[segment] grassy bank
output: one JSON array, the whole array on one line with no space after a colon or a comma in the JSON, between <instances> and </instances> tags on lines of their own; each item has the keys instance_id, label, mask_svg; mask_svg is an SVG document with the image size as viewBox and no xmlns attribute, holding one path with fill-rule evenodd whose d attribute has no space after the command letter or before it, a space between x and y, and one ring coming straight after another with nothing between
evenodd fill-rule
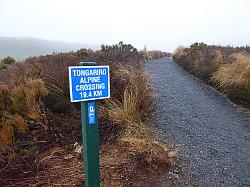
<instances>
[{"instance_id":1,"label":"grassy bank","mask_svg":"<svg viewBox=\"0 0 250 187\"><path fill-rule=\"evenodd\" d=\"M214 46L209 46L203 43L193 43L189 48L180 47L174 52L173 57L174 61L180 65L187 71L194 75L203 80L225 94L226 94L229 99L238 104L248 108L250 107L250 48L246 46L247 47L238 47L234 48L229 46L228 47Z\"/></svg>"},{"instance_id":2,"label":"grassy bank","mask_svg":"<svg viewBox=\"0 0 250 187\"><path fill-rule=\"evenodd\" d=\"M155 107L153 90L149 87L149 79L143 69L145 60L133 46L121 43L111 46L102 45L102 50L94 52L90 50L82 49L76 52L62 53L44 56L28 58L22 63L16 63L8 66L0 71L0 184L7 185L25 186L32 185L81 185L84 181L81 148L81 136L80 107L79 103L71 103L69 99L68 82L68 66L73 66L82 61L95 61L99 65L109 65L111 70L111 99L98 101L100 110L100 157L102 185L107 186L123 186L147 184L157 182L152 179L156 172L161 176L169 169L174 152L170 151L163 145L155 141L152 137L152 113ZM158 177L154 180L160 181Z\"/></svg>"}]
</instances>

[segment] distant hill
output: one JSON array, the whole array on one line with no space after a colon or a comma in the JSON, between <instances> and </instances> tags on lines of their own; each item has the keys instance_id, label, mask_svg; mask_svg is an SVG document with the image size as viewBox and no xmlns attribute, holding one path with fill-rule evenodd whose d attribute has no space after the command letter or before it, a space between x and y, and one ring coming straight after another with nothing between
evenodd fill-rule
<instances>
[{"instance_id":1,"label":"distant hill","mask_svg":"<svg viewBox=\"0 0 250 187\"><path fill-rule=\"evenodd\" d=\"M9 56L13 57L17 60L22 60L28 57L33 56L37 56L41 55L50 54L54 52L64 52L78 50L82 48L86 48L88 49L90 48L94 50L98 49L98 46L91 45L79 43L69 43L57 41L51 41L32 38L14 37L0 37L0 59L4 57Z\"/></svg>"}]
</instances>

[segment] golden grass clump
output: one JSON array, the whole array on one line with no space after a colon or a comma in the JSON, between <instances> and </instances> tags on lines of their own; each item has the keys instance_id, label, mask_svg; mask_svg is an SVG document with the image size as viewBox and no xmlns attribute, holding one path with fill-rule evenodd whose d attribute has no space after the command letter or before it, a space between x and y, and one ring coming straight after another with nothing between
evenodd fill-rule
<instances>
[{"instance_id":1,"label":"golden grass clump","mask_svg":"<svg viewBox=\"0 0 250 187\"><path fill-rule=\"evenodd\" d=\"M191 68L191 72L192 72L196 75L202 79L206 81L209 80L213 73L217 71L220 66L225 62L225 60L222 54L219 50L215 50L211 52L204 55L202 51L197 51L193 54L191 54L195 56L195 59L187 62Z\"/></svg>"},{"instance_id":2,"label":"golden grass clump","mask_svg":"<svg viewBox=\"0 0 250 187\"><path fill-rule=\"evenodd\" d=\"M114 123L118 125L125 130L125 134L131 134L139 136L147 131L150 118L150 114L153 110L154 106L153 97L153 90L150 88L148 76L138 70L131 67L121 67L115 74L123 79L124 88L121 92L121 100L115 99L110 99L108 103L107 102L108 108L108 115L110 120Z\"/></svg>"},{"instance_id":3,"label":"golden grass clump","mask_svg":"<svg viewBox=\"0 0 250 187\"><path fill-rule=\"evenodd\" d=\"M230 99L238 104L242 105L246 107L249 107L250 101L250 54L244 53L240 52L242 53L237 53L230 56L229 61L231 63L223 64L218 70L218 71L213 74L212 80L216 83L217 83L218 87L227 94Z\"/></svg>"},{"instance_id":4,"label":"golden grass clump","mask_svg":"<svg viewBox=\"0 0 250 187\"><path fill-rule=\"evenodd\" d=\"M26 121L25 120L22 116L18 114L13 114L15 115L10 115L9 118L9 124L13 125L11 126L16 126L18 132L23 133L24 133L28 130L28 126Z\"/></svg>"},{"instance_id":5,"label":"golden grass clump","mask_svg":"<svg viewBox=\"0 0 250 187\"><path fill-rule=\"evenodd\" d=\"M13 126L7 122L3 123L5 124L1 123L0 125L1 129L0 127L0 148L5 147L3 146L8 145L12 144L13 138L14 140Z\"/></svg>"},{"instance_id":6,"label":"golden grass clump","mask_svg":"<svg viewBox=\"0 0 250 187\"><path fill-rule=\"evenodd\" d=\"M250 56L249 54L241 53L237 53L232 55L232 57L234 60L234 62L230 64L225 64L220 67L218 71L213 74L213 80L217 82L219 86L226 89L230 89L232 87L245 87L245 88L249 87L250 81Z\"/></svg>"},{"instance_id":7,"label":"golden grass clump","mask_svg":"<svg viewBox=\"0 0 250 187\"><path fill-rule=\"evenodd\" d=\"M30 79L31 80L27 80L25 85L21 85L13 88L11 95L12 95L11 99L13 106L14 110L21 114L21 115L30 119L37 120L41 119L41 113L39 103L39 98L45 96L49 93L48 92L43 81L39 79L34 80Z\"/></svg>"},{"instance_id":8,"label":"golden grass clump","mask_svg":"<svg viewBox=\"0 0 250 187\"><path fill-rule=\"evenodd\" d=\"M28 129L28 125L27 120L41 120L42 114L41 116L40 99L48 94L48 92L43 81L39 79L31 80L33 79L28 79L24 84L17 86L9 87L5 85L0 85L0 102L1 100L0 107L1 111L0 112L0 146L2 147L12 144L14 140L14 134L21 133L25 133Z\"/></svg>"},{"instance_id":9,"label":"golden grass clump","mask_svg":"<svg viewBox=\"0 0 250 187\"><path fill-rule=\"evenodd\" d=\"M4 111L7 110L9 102L8 103L9 99L9 95L8 86L6 85L0 85L0 117L2 116Z\"/></svg>"},{"instance_id":10,"label":"golden grass clump","mask_svg":"<svg viewBox=\"0 0 250 187\"><path fill-rule=\"evenodd\" d=\"M215 50L213 53L212 65L213 64L214 64L218 67L223 64L225 60L222 54L219 50Z\"/></svg>"},{"instance_id":11,"label":"golden grass clump","mask_svg":"<svg viewBox=\"0 0 250 187\"><path fill-rule=\"evenodd\" d=\"M0 147L4 147L5 145L9 145L13 143L14 137L14 133L16 132L21 133L25 133L28 129L28 125L24 118L18 114L13 114L15 115L8 115L7 117L3 117L2 120L4 121L0 122Z\"/></svg>"}]
</instances>

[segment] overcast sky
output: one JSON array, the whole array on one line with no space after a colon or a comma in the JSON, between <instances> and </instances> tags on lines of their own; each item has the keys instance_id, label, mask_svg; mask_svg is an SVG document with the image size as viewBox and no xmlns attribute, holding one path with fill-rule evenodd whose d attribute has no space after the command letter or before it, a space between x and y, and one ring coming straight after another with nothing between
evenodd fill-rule
<instances>
[{"instance_id":1,"label":"overcast sky","mask_svg":"<svg viewBox=\"0 0 250 187\"><path fill-rule=\"evenodd\" d=\"M0 36L32 37L51 40L57 40L69 42L80 42L98 45L102 43L111 44L121 41L130 43L140 49L145 45L150 49L158 49L171 51L180 45L188 45L196 41L203 42L210 44L232 45L236 46L250 44L250 0L147 0L61 0L0 0Z\"/></svg>"}]
</instances>

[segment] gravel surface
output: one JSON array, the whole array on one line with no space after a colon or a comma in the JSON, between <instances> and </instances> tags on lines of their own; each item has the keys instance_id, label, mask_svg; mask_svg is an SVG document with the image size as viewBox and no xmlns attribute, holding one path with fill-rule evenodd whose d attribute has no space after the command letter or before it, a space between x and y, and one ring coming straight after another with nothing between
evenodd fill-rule
<instances>
[{"instance_id":1,"label":"gravel surface","mask_svg":"<svg viewBox=\"0 0 250 187\"><path fill-rule=\"evenodd\" d=\"M151 77L151 82L152 86L155 90L158 106L155 114L156 120L156 125L162 141L175 145L180 151L179 158L183 164L182 168L182 172L177 171L172 173L176 178L180 184L199 185L234 186L250 186L250 156L249 152L250 148L249 139L250 141L249 120L246 114L236 109L234 105L226 98L221 94L186 72L169 58L161 58L163 59L152 60L146 65L146 70Z\"/></svg>"}]
</instances>

